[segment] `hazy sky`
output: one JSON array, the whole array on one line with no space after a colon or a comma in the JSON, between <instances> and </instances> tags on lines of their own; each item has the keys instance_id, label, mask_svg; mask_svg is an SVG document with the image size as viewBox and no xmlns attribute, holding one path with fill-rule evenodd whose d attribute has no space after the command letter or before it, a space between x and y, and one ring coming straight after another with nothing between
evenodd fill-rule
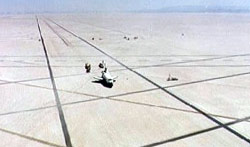
<instances>
[{"instance_id":1,"label":"hazy sky","mask_svg":"<svg viewBox=\"0 0 250 147\"><path fill-rule=\"evenodd\" d=\"M250 8L250 0L0 0L0 12L29 12L34 11L38 12L49 11L54 11L58 12L63 11L128 11L133 10L154 9L158 9L166 7L185 6L211 6L209 7L218 6L232 6L239 7Z\"/></svg>"}]
</instances>

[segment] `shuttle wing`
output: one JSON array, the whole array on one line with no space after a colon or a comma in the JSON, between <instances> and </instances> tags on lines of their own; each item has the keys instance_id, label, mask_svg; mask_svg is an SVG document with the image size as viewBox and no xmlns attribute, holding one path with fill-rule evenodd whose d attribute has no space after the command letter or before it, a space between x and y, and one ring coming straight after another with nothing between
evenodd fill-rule
<instances>
[{"instance_id":1,"label":"shuttle wing","mask_svg":"<svg viewBox=\"0 0 250 147\"><path fill-rule=\"evenodd\" d=\"M99 80L103 80L103 78L101 77L93 77L94 79Z\"/></svg>"},{"instance_id":2,"label":"shuttle wing","mask_svg":"<svg viewBox=\"0 0 250 147\"><path fill-rule=\"evenodd\" d=\"M114 80L118 78L118 76L116 76L112 78Z\"/></svg>"}]
</instances>

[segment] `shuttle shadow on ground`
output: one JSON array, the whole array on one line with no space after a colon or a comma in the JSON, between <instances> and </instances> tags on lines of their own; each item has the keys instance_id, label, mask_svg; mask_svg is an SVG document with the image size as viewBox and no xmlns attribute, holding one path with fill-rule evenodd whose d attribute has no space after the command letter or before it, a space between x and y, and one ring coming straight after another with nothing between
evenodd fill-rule
<instances>
[{"instance_id":1,"label":"shuttle shadow on ground","mask_svg":"<svg viewBox=\"0 0 250 147\"><path fill-rule=\"evenodd\" d=\"M94 80L96 81L92 81L92 83L97 83L101 84L105 87L108 88L112 88L113 86L113 84L109 84L103 80Z\"/></svg>"}]
</instances>

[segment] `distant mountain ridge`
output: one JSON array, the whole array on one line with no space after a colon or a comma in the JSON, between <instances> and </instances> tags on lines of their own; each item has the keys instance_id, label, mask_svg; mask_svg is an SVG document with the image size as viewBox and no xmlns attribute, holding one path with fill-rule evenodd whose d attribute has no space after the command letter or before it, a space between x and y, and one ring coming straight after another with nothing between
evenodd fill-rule
<instances>
[{"instance_id":1,"label":"distant mountain ridge","mask_svg":"<svg viewBox=\"0 0 250 147\"><path fill-rule=\"evenodd\" d=\"M239 7L233 7L235 6L229 7L231 6L226 7L216 6L217 7L201 6L180 6L176 7L168 7L160 9L154 10L143 10L138 12L156 12L160 13L169 12L205 12L213 12L217 13L230 12L235 13L250 12L250 9L246 7L245 8Z\"/></svg>"}]
</instances>

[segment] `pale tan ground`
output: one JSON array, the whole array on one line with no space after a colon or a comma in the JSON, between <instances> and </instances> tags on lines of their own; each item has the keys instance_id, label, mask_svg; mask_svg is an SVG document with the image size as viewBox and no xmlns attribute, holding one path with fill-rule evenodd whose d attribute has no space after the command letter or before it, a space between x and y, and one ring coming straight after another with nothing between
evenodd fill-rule
<instances>
[{"instance_id":1,"label":"pale tan ground","mask_svg":"<svg viewBox=\"0 0 250 147\"><path fill-rule=\"evenodd\" d=\"M169 14L50 14L38 15L42 33L48 53L58 92L73 147L91 146L142 146L164 141L160 146L227 146L250 146L248 142L243 140L228 130L221 128L192 135L187 135L217 126L217 124L188 106L117 63L92 47L56 25L53 21L93 44L123 63L206 113L224 124L239 119L250 116L250 14ZM53 91L45 56L39 34L35 16L31 15L17 16L0 16L0 97L0 133L1 139L0 146L11 146L15 147L24 146L66 146ZM97 68L101 60L106 60L112 75L119 76L113 88L107 88L100 84L92 82L94 76L100 76L101 69ZM249 119L230 126L228 126L250 140L249 125ZM90 62L93 66L91 73L86 74L83 67L86 62ZM178 77L178 81L166 81L169 74ZM130 37L130 41L123 39L124 36ZM138 36L137 41L132 38Z\"/></svg>"}]
</instances>

